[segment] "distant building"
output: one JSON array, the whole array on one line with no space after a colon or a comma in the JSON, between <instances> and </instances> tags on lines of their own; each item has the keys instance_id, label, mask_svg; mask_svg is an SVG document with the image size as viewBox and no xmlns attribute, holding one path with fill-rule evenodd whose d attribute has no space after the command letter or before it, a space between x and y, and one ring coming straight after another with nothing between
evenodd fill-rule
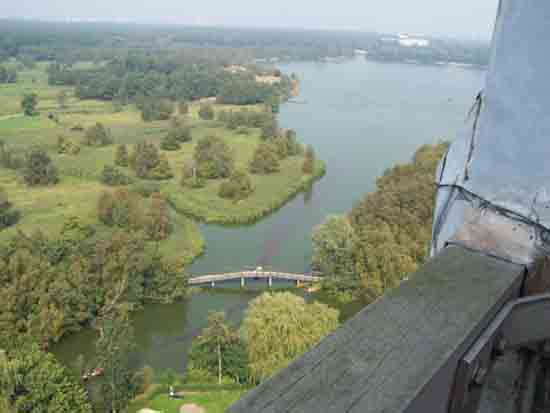
<instances>
[{"instance_id":1,"label":"distant building","mask_svg":"<svg viewBox=\"0 0 550 413\"><path fill-rule=\"evenodd\" d=\"M355 49L354 52L355 55L368 55L368 51L363 49Z\"/></svg>"}]
</instances>

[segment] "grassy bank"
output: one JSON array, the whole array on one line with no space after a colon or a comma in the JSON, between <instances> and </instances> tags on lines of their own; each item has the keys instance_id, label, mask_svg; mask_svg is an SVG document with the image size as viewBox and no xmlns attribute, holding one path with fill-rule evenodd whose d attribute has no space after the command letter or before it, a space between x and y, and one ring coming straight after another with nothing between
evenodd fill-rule
<instances>
[{"instance_id":1,"label":"grassy bank","mask_svg":"<svg viewBox=\"0 0 550 413\"><path fill-rule=\"evenodd\" d=\"M51 187L30 188L23 182L20 175L12 170L0 168L0 186L5 189L11 202L21 211L21 221L14 227L0 232L0 241L7 239L18 230L31 232L39 229L49 234L59 230L65 218L75 216L103 231L109 230L98 223L96 206L99 196L104 190L114 190L100 183L100 175L105 165L113 165L117 144L127 144L131 152L133 144L147 139L158 146L171 127L170 121L144 122L134 105L125 106L122 111L115 111L111 102L80 100L72 96L72 89L48 86L44 65L39 65L36 70L22 72L16 85L0 85L0 138L13 151L21 154L32 145L45 149L60 172L60 183ZM190 261L204 250L203 240L194 220L224 224L239 224L252 223L278 209L300 192L306 189L325 172L324 164L318 161L314 175L303 175L302 170L303 156L293 157L281 161L281 172L269 175L250 175L255 189L245 201L236 202L220 198L218 193L222 180L210 180L203 188L193 189L180 186L183 166L192 159L196 143L202 137L214 135L224 140L234 155L236 168L246 170L256 148L261 142L259 129L250 128L241 133L229 130L217 121L202 121L198 115L199 102L190 106L190 113L181 119L191 127L193 140L176 151L160 151L167 156L174 175L172 179L155 182L173 208L172 219L174 230L168 240L161 242L160 247L167 255ZM80 154L72 155L59 154L57 150L58 136L77 143L81 141L85 133L75 127L86 128L100 121L111 131L115 144L103 147L81 146ZM21 114L19 105L22 94L31 92L38 94L40 116L26 117ZM55 99L60 91L68 92L66 106L61 108ZM130 168L120 168L138 184L142 182ZM242 107L215 105L215 110L241 110ZM50 112L58 117L58 123L48 118ZM256 106L249 106L248 110L262 110Z\"/></svg>"}]
</instances>

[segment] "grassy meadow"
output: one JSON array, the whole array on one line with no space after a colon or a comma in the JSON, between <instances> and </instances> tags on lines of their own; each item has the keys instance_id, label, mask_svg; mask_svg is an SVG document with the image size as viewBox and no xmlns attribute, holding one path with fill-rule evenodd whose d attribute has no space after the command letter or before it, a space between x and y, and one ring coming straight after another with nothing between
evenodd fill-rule
<instances>
[{"instance_id":1,"label":"grassy meadow","mask_svg":"<svg viewBox=\"0 0 550 413\"><path fill-rule=\"evenodd\" d=\"M55 186L29 188L15 171L0 168L0 187L5 189L11 202L21 211L21 219L17 225L0 232L0 241L6 240L18 230L31 232L39 229L50 235L60 229L65 217L76 216L104 231L111 230L98 222L96 208L100 193L114 189L100 183L100 175L105 165L113 165L117 143L127 144L130 152L134 143L146 140L158 145L170 128L171 121L144 122L139 111L131 104L116 112L111 102L87 100L82 101L74 97L71 88L48 86L44 65L39 65L36 69L19 72L18 84L0 85L0 138L14 152L23 152L31 146L39 146L47 151L60 173L60 182ZM322 162L318 162L316 174L304 176L301 170L303 157L289 158L281 162L281 172L268 176L250 175L256 188L250 197L238 203L218 197L218 190L223 180L210 180L205 187L197 189L183 188L180 184L184 163L192 158L197 139L212 134L223 139L233 151L237 168L246 169L256 147L260 142L260 129L248 129L244 135L227 129L217 121L203 121L198 116L199 103L192 103L189 114L179 118L192 128L193 142L185 143L178 151L160 151L166 154L175 177L169 180L156 181L172 207L171 217L174 230L169 238L161 243L160 248L168 255L189 261L202 252L204 245L199 229L194 220L227 224L252 222L280 207L293 196L305 188L325 171ZM75 130L75 126L86 128L100 121L111 131L115 144L103 147L90 147L82 145L78 155L57 154L57 141L59 136L79 143L85 135L83 131ZM32 92L38 94L38 116L24 117L19 103L23 94ZM63 90L68 96L65 107L61 108L55 97ZM129 168L120 168L136 182L140 181ZM215 110L230 109L227 105L215 105ZM57 122L47 118L50 113L56 114Z\"/></svg>"}]
</instances>

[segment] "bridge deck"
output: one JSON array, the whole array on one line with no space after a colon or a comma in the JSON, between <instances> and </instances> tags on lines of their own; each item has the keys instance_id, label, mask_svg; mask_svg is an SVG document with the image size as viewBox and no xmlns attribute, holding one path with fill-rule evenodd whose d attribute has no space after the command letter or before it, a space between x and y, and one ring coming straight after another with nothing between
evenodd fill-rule
<instances>
[{"instance_id":1,"label":"bridge deck","mask_svg":"<svg viewBox=\"0 0 550 413\"><path fill-rule=\"evenodd\" d=\"M191 277L188 284L195 285L233 280L248 279L274 279L305 282L317 282L321 280L321 277L307 274L301 274L278 272L254 271L247 271L241 272L206 275Z\"/></svg>"}]
</instances>

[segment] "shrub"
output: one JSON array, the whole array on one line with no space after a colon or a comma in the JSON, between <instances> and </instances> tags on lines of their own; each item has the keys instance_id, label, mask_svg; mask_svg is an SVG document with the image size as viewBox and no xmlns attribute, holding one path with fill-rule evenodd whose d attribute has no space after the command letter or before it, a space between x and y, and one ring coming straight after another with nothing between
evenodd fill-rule
<instances>
[{"instance_id":1,"label":"shrub","mask_svg":"<svg viewBox=\"0 0 550 413\"><path fill-rule=\"evenodd\" d=\"M178 124L171 129L165 139L171 139L177 142L183 143L190 142L192 139L191 128L187 126L183 126Z\"/></svg>"},{"instance_id":2,"label":"shrub","mask_svg":"<svg viewBox=\"0 0 550 413\"><path fill-rule=\"evenodd\" d=\"M248 197L253 191L253 185L249 175L242 171L235 171L229 179L221 184L218 195L222 198L231 199L236 201L244 199Z\"/></svg>"},{"instance_id":3,"label":"shrub","mask_svg":"<svg viewBox=\"0 0 550 413\"><path fill-rule=\"evenodd\" d=\"M186 163L183 168L181 183L181 185L185 187L196 188L200 188L204 187L205 183L205 179L199 176L197 169L194 162L190 163Z\"/></svg>"},{"instance_id":4,"label":"shrub","mask_svg":"<svg viewBox=\"0 0 550 413\"><path fill-rule=\"evenodd\" d=\"M4 229L10 226L14 225L19 221L20 217L20 211L13 209L12 205L9 201L7 194L3 188L0 188L0 230Z\"/></svg>"},{"instance_id":5,"label":"shrub","mask_svg":"<svg viewBox=\"0 0 550 413\"><path fill-rule=\"evenodd\" d=\"M215 116L215 113L213 108L211 104L201 104L200 108L199 109L199 117L204 120L214 120Z\"/></svg>"},{"instance_id":6,"label":"shrub","mask_svg":"<svg viewBox=\"0 0 550 413\"><path fill-rule=\"evenodd\" d=\"M58 182L58 173L50 158L45 151L39 148L32 148L26 155L24 170L23 175L24 180L29 186L33 186L54 184Z\"/></svg>"},{"instance_id":7,"label":"shrub","mask_svg":"<svg viewBox=\"0 0 550 413\"><path fill-rule=\"evenodd\" d=\"M189 106L187 102L179 102L178 106L179 114L182 115L187 115L189 112Z\"/></svg>"},{"instance_id":8,"label":"shrub","mask_svg":"<svg viewBox=\"0 0 550 413\"><path fill-rule=\"evenodd\" d=\"M101 174L101 182L107 185L112 186L121 186L128 185L132 182L131 178L127 176L117 168L113 166L105 165Z\"/></svg>"},{"instance_id":9,"label":"shrub","mask_svg":"<svg viewBox=\"0 0 550 413\"><path fill-rule=\"evenodd\" d=\"M268 174L280 171L279 157L277 152L277 148L272 144L268 143L261 143L256 149L254 153L253 158L250 163L250 172L257 174Z\"/></svg>"},{"instance_id":10,"label":"shrub","mask_svg":"<svg viewBox=\"0 0 550 413\"><path fill-rule=\"evenodd\" d=\"M34 116L38 114L37 110L36 112L36 107L38 103L38 97L36 93L25 94L21 101L21 106L23 110L25 116Z\"/></svg>"},{"instance_id":11,"label":"shrub","mask_svg":"<svg viewBox=\"0 0 550 413\"><path fill-rule=\"evenodd\" d=\"M168 133L163 139L161 142L161 149L168 151L173 151L181 149L181 145L176 137L176 135L172 133Z\"/></svg>"},{"instance_id":12,"label":"shrub","mask_svg":"<svg viewBox=\"0 0 550 413\"><path fill-rule=\"evenodd\" d=\"M90 146L104 146L109 145L113 143L113 139L109 130L102 124L98 122L93 126L87 129L85 133L83 140L83 144Z\"/></svg>"},{"instance_id":13,"label":"shrub","mask_svg":"<svg viewBox=\"0 0 550 413\"><path fill-rule=\"evenodd\" d=\"M57 147L58 153L60 154L75 155L79 154L81 149L79 144L73 141L62 136L58 136Z\"/></svg>"},{"instance_id":14,"label":"shrub","mask_svg":"<svg viewBox=\"0 0 550 413\"><path fill-rule=\"evenodd\" d=\"M139 105L142 112L142 119L147 122L155 120L168 120L172 115L174 111L174 106L172 102L168 100L164 99L149 99Z\"/></svg>"},{"instance_id":15,"label":"shrub","mask_svg":"<svg viewBox=\"0 0 550 413\"><path fill-rule=\"evenodd\" d=\"M145 181L143 182L139 182L131 186L130 190L136 193L145 198L149 198L153 193L160 191L160 186L157 182L149 181Z\"/></svg>"},{"instance_id":16,"label":"shrub","mask_svg":"<svg viewBox=\"0 0 550 413\"><path fill-rule=\"evenodd\" d=\"M122 144L117 147L115 159L115 164L122 167L127 167L129 164L129 160L128 151L126 145Z\"/></svg>"}]
</instances>

